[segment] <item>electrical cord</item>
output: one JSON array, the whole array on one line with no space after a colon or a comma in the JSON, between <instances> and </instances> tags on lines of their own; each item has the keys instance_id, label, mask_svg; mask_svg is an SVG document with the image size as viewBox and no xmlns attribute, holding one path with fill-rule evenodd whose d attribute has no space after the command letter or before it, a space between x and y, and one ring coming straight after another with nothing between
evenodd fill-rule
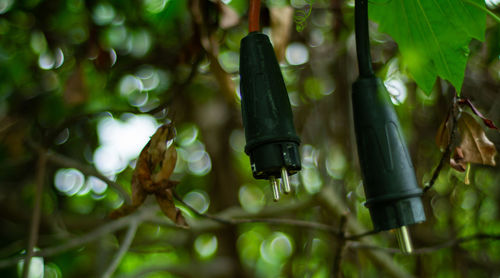
<instances>
[{"instance_id":1,"label":"electrical cord","mask_svg":"<svg viewBox=\"0 0 500 278\"><path fill-rule=\"evenodd\" d=\"M259 0L250 0L248 20L249 24L249 33L259 31L260 27L259 25L260 15L260 11L261 1Z\"/></svg>"},{"instance_id":2,"label":"electrical cord","mask_svg":"<svg viewBox=\"0 0 500 278\"><path fill-rule=\"evenodd\" d=\"M356 48L357 55L358 61L358 65L360 77L369 77L374 76L374 73L372 67L370 49L369 33L368 24L368 0L355 0L355 26Z\"/></svg>"}]
</instances>

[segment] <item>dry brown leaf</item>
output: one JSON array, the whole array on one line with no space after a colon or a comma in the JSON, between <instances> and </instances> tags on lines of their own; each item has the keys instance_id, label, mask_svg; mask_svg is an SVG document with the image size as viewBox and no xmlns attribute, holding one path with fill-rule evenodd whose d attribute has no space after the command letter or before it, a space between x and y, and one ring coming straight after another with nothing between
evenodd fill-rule
<instances>
[{"instance_id":1,"label":"dry brown leaf","mask_svg":"<svg viewBox=\"0 0 500 278\"><path fill-rule=\"evenodd\" d=\"M234 9L227 5L219 1L218 4L219 4L220 14L219 27L222 29L228 29L237 25L238 24L240 19L238 14Z\"/></svg>"},{"instance_id":2,"label":"dry brown leaf","mask_svg":"<svg viewBox=\"0 0 500 278\"><path fill-rule=\"evenodd\" d=\"M457 148L454 156L450 161L451 165L458 164L457 168L463 169L464 172L468 163L473 163L494 166L496 165L495 157L497 153L495 146L487 137L482 127L474 118L470 113L464 112L458 121L458 129L461 135L461 142Z\"/></svg>"},{"instance_id":3,"label":"dry brown leaf","mask_svg":"<svg viewBox=\"0 0 500 278\"><path fill-rule=\"evenodd\" d=\"M443 153L449 144L450 140L451 128L450 113L448 113L445 119L440 125L436 134L436 138L435 138L437 146L438 146Z\"/></svg>"},{"instance_id":4,"label":"dry brown leaf","mask_svg":"<svg viewBox=\"0 0 500 278\"><path fill-rule=\"evenodd\" d=\"M175 136L175 131L173 123L162 125L153 135L148 143L143 149L140 154L133 175L131 184L132 190L132 205L124 205L110 214L110 218L118 218L129 214L133 212L142 205L149 194L155 195L158 203L163 213L178 225L187 226L187 223L175 206L171 190L178 183L169 179L175 167L177 157L177 153L175 147L172 143Z\"/></svg>"},{"instance_id":5,"label":"dry brown leaf","mask_svg":"<svg viewBox=\"0 0 500 278\"><path fill-rule=\"evenodd\" d=\"M293 15L294 11L292 7L288 6L283 6L279 7L270 7L271 31L274 49L278 61L282 61L284 59L287 45L289 41L291 29L293 25Z\"/></svg>"},{"instance_id":6,"label":"dry brown leaf","mask_svg":"<svg viewBox=\"0 0 500 278\"><path fill-rule=\"evenodd\" d=\"M474 105L470 99L466 98L463 98L458 101L460 102L458 103L467 105L470 107L474 114L481 118L481 119L486 126L492 129L499 130L498 127L496 127L493 121L485 117Z\"/></svg>"},{"instance_id":7,"label":"dry brown leaf","mask_svg":"<svg viewBox=\"0 0 500 278\"><path fill-rule=\"evenodd\" d=\"M14 158L17 159L25 155L25 139L29 130L29 126L25 119L18 117L6 116L0 119L0 143L8 147L5 150L10 158Z\"/></svg>"},{"instance_id":8,"label":"dry brown leaf","mask_svg":"<svg viewBox=\"0 0 500 278\"><path fill-rule=\"evenodd\" d=\"M450 158L450 166L456 170L460 172L464 172L466 169L464 165L466 164L464 163L462 163L464 157L463 154L462 150L458 147L457 147L454 154L452 158Z\"/></svg>"},{"instance_id":9,"label":"dry brown leaf","mask_svg":"<svg viewBox=\"0 0 500 278\"><path fill-rule=\"evenodd\" d=\"M235 89L234 83L229 74L223 69L218 60L219 52L219 40L216 33L210 29L207 23L209 19L205 17L203 9L208 2L204 2L200 0L189 1L189 8L193 21L195 24L195 34L199 34L199 41L204 50L206 51L207 57L210 63L210 71L214 76L218 84L220 89L228 102L234 103Z\"/></svg>"},{"instance_id":10,"label":"dry brown leaf","mask_svg":"<svg viewBox=\"0 0 500 278\"><path fill-rule=\"evenodd\" d=\"M86 86L84 73L82 64L79 64L74 72L70 76L67 80L65 84L65 88L63 94L63 98L65 103L71 105L76 105L84 103L87 100L88 96L87 86Z\"/></svg>"},{"instance_id":11,"label":"dry brown leaf","mask_svg":"<svg viewBox=\"0 0 500 278\"><path fill-rule=\"evenodd\" d=\"M186 221L182 215L179 209L175 207L174 200L172 192L172 189L167 189L162 191L155 194L156 199L163 213L172 220L176 224L181 226L188 227L188 225Z\"/></svg>"}]
</instances>

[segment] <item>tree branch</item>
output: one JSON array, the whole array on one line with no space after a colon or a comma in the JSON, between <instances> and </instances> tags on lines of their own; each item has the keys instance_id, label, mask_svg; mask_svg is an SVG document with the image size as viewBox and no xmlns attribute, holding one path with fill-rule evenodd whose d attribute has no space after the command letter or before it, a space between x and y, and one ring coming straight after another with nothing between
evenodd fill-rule
<instances>
[{"instance_id":1,"label":"tree branch","mask_svg":"<svg viewBox=\"0 0 500 278\"><path fill-rule=\"evenodd\" d=\"M27 145L38 152L45 152L45 155L48 161L62 167L79 169L84 175L90 176L94 176L98 178L110 186L127 204L131 204L131 199L129 195L123 188L121 185L113 181L100 172L92 166L82 163L73 159L49 150L45 150L39 145L31 140L27 140Z\"/></svg>"},{"instance_id":2,"label":"tree branch","mask_svg":"<svg viewBox=\"0 0 500 278\"><path fill-rule=\"evenodd\" d=\"M461 237L446 241L442 243L432 246L415 249L413 251L410 255L426 254L435 252L439 250L452 247L457 246L464 243L472 241L493 240L500 240L500 234L491 234L479 233L473 235ZM369 244L358 243L356 242L349 245L349 248L360 249L366 249L377 250L392 254L398 254L402 253L400 249L394 248L387 248Z\"/></svg>"},{"instance_id":3,"label":"tree branch","mask_svg":"<svg viewBox=\"0 0 500 278\"><path fill-rule=\"evenodd\" d=\"M161 111L171 104L175 99L175 97L179 96L188 86L196 76L198 72L198 68L204 56L201 52L196 58L196 59L191 67L191 71L184 81L173 86L169 90L171 97L165 100L159 105L157 107L143 113L151 114L155 114Z\"/></svg>"},{"instance_id":4,"label":"tree branch","mask_svg":"<svg viewBox=\"0 0 500 278\"><path fill-rule=\"evenodd\" d=\"M151 266L140 270L133 274L117 276L120 278L136 278L147 277L149 274L162 272L166 272L179 277L200 277L200 273L202 273L204 277L227 277L228 273L232 273L234 267L232 263L232 259L227 257L217 257L205 262L194 261L186 264L173 264L165 263L161 265Z\"/></svg>"},{"instance_id":5,"label":"tree branch","mask_svg":"<svg viewBox=\"0 0 500 278\"><path fill-rule=\"evenodd\" d=\"M338 245L335 252L335 258L333 264L333 277L340 278L341 276L341 265L343 254L344 249L347 242L345 238L346 224L347 219L346 215L342 215L340 219L340 229L341 233L338 240Z\"/></svg>"},{"instance_id":6,"label":"tree branch","mask_svg":"<svg viewBox=\"0 0 500 278\"><path fill-rule=\"evenodd\" d=\"M365 253L366 256L371 259L373 263L386 272L387 276L396 278L411 277L413 276L405 270L405 269L394 261L393 258L382 252L378 252L368 249ZM316 195L319 203L333 215L339 217L347 212L347 206L343 200L339 197L331 186L325 186L320 193ZM351 238L354 240L359 240L361 243L373 245L373 241L365 236L376 234L376 231L370 231L366 232L366 229L358 222L356 218L349 214L347 214L346 231L355 234Z\"/></svg>"},{"instance_id":7,"label":"tree branch","mask_svg":"<svg viewBox=\"0 0 500 278\"><path fill-rule=\"evenodd\" d=\"M110 222L101 226L86 234L69 240L64 243L55 245L55 246L43 248L40 251L34 252L33 256L48 257L56 255L97 240L103 236L124 228L134 221L142 221L140 222L148 221L154 217L154 212L157 212L157 206L145 208L136 213ZM22 256L23 255L0 261L0 268L8 267L15 264L24 257ZM168 222L164 222L160 224L177 229L177 226Z\"/></svg>"},{"instance_id":8,"label":"tree branch","mask_svg":"<svg viewBox=\"0 0 500 278\"><path fill-rule=\"evenodd\" d=\"M38 236L41 213L41 208L44 182L46 169L47 159L45 152L41 151L39 154L39 158L38 162L37 171L36 187L34 204L29 238L27 251L27 255L25 257L22 276L23 278L27 278L29 275L30 264L34 253L34 249L36 244L38 240Z\"/></svg>"},{"instance_id":9,"label":"tree branch","mask_svg":"<svg viewBox=\"0 0 500 278\"><path fill-rule=\"evenodd\" d=\"M75 115L66 119L60 124L49 132L47 136L47 142L52 143L55 137L61 133L64 129L84 119L89 117L93 117L100 114L104 112L119 113L147 114L153 115L160 112L172 103L175 98L183 92L196 76L198 72L198 68L204 56L201 52L196 58L192 66L190 72L184 81L174 83L168 90L164 95L171 96L161 102L158 106L150 110L146 111L142 111L135 108L128 109L112 110L108 109L89 113Z\"/></svg>"},{"instance_id":10,"label":"tree branch","mask_svg":"<svg viewBox=\"0 0 500 278\"><path fill-rule=\"evenodd\" d=\"M233 219L223 218L205 213L201 213L182 200L182 199L174 190L174 196L180 203L191 211L199 217L209 219L216 222L226 225L235 225L249 223L264 223L272 225L276 225L298 227L305 228L327 232L332 234L338 237L342 237L345 240L356 240L362 237L374 234L375 232L371 231L357 235L346 237L343 232L339 229L326 224L315 222L293 219L271 218L231 218Z\"/></svg>"},{"instance_id":11,"label":"tree branch","mask_svg":"<svg viewBox=\"0 0 500 278\"><path fill-rule=\"evenodd\" d=\"M40 251L34 252L33 256L44 257L50 257L84 245L99 239L103 236L124 228L129 225L133 221L145 222L165 227L177 229L183 231L189 231L185 227L176 225L162 217L159 217L154 214L158 211L158 206L149 206L141 209L137 212L122 218L117 219L100 226L87 234L71 239L61 244L57 244L53 246L46 247L42 247ZM242 210L241 208L230 208L219 213L219 216L213 216L217 218L229 218L272 215L299 210L309 206L312 201L308 200L288 205L266 207L260 214L252 214ZM213 225L213 219L206 222L199 221L191 225L192 230L199 232L216 229L222 227L218 225ZM0 261L0 268L8 267L16 264L25 256L19 255ZM280 219L275 219L274 224L282 224Z\"/></svg>"},{"instance_id":12,"label":"tree branch","mask_svg":"<svg viewBox=\"0 0 500 278\"><path fill-rule=\"evenodd\" d=\"M130 223L124 240L117 253L107 269L105 271L103 275L101 276L104 278L108 278L112 276L116 269L119 265L122 259L130 247L132 242L134 238L138 227L140 223L137 219L133 219Z\"/></svg>"},{"instance_id":13,"label":"tree branch","mask_svg":"<svg viewBox=\"0 0 500 278\"><path fill-rule=\"evenodd\" d=\"M186 203L175 193L176 199L198 216L208 221L198 221L192 224L192 230L197 232L220 228L220 224L225 225L237 225L247 223L264 223L275 225L298 227L323 231L338 237L341 236L341 230L326 224L293 219L269 218L249 218L252 217L264 217L272 215L277 215L303 209L310 206L314 199L304 201L286 205L265 207L260 214L249 213L239 208L230 208L215 215L200 213ZM162 218L155 215L157 208L156 206L144 208L133 214L107 223L84 235L54 246L43 248L39 251L35 252L34 256L48 257L59 254L64 252L89 243L98 239L107 234L112 233L125 227L130 226L132 222L146 222L172 228L177 228L186 232L186 230ZM360 240L369 235L376 234L375 230L366 232L360 232L351 236L343 236L345 241ZM18 256L6 260L0 261L0 268L14 265L24 256ZM347 221L345 227L353 227ZM212 225L215 221L218 225Z\"/></svg>"},{"instance_id":14,"label":"tree branch","mask_svg":"<svg viewBox=\"0 0 500 278\"><path fill-rule=\"evenodd\" d=\"M430 180L427 184L423 189L424 193L431 189L435 183L446 161L449 161L450 159L453 143L455 139L458 118L460 113L459 110L456 93L455 94L451 103L449 115L451 115L452 119L451 126L450 130L451 130L448 143L444 152L440 160L438 165L435 169Z\"/></svg>"}]
</instances>

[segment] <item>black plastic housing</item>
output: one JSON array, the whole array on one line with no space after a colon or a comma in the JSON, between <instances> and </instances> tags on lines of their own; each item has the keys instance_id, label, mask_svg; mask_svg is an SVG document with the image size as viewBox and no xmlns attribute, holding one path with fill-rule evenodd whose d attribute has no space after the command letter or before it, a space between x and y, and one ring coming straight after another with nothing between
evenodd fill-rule
<instances>
[{"instance_id":1,"label":"black plastic housing","mask_svg":"<svg viewBox=\"0 0 500 278\"><path fill-rule=\"evenodd\" d=\"M295 131L292 112L287 92L280 68L269 39L264 33L252 32L241 40L240 57L240 86L242 115L245 132L246 142L245 151L250 157L251 166L253 175L256 179L268 179L272 177L280 177L280 171L285 166L290 176L301 169L300 157L298 149L300 140Z\"/></svg>"},{"instance_id":2,"label":"black plastic housing","mask_svg":"<svg viewBox=\"0 0 500 278\"><path fill-rule=\"evenodd\" d=\"M422 191L417 184L412 163L404 140L401 131L401 127L387 91L380 79L374 77L360 78L353 84L352 97L355 129L357 141L359 159L363 177L365 194L367 199L365 204L369 209L375 230L388 230L425 221L425 215L421 199Z\"/></svg>"}]
</instances>

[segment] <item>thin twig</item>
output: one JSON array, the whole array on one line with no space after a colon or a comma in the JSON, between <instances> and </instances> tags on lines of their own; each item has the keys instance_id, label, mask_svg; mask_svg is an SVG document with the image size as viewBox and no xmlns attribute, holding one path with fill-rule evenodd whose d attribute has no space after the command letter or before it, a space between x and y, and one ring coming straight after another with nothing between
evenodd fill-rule
<instances>
[{"instance_id":1,"label":"thin twig","mask_svg":"<svg viewBox=\"0 0 500 278\"><path fill-rule=\"evenodd\" d=\"M283 225L300 227L313 229L320 230L336 234L338 235L340 232L339 230L331 226L324 224L320 223L301 220L292 219L260 218L239 218L227 219L205 213L201 213L182 200L182 198L174 191L174 196L180 203L198 216L204 218L209 219L222 224L229 225L235 225L249 223L264 223L278 225Z\"/></svg>"},{"instance_id":2,"label":"thin twig","mask_svg":"<svg viewBox=\"0 0 500 278\"><path fill-rule=\"evenodd\" d=\"M146 222L151 224L174 229L181 231L190 231L184 227L176 225L162 217L155 216L155 212L158 210L157 206L141 208L138 212L102 225L90 232L62 243L57 244L53 246L42 247L40 251L35 251L34 256L41 257L50 257L84 245L94 241L106 235L121 229L129 225L130 221L135 219L142 222ZM285 211L294 211L308 206L309 201L303 201L292 205L276 207L267 207L264 214L281 214ZM0 269L14 265L24 258L24 255L18 255L6 259L0 260ZM242 216L250 214L240 209L230 208L219 213L222 215L227 215L230 217L241 215ZM193 227L193 230L208 230L216 228L208 222L204 223L200 221L199 225Z\"/></svg>"},{"instance_id":3,"label":"thin twig","mask_svg":"<svg viewBox=\"0 0 500 278\"><path fill-rule=\"evenodd\" d=\"M112 221L99 227L88 233L78 237L76 237L65 242L54 246L43 248L39 251L34 252L34 256L46 257L50 257L87 244L96 240L106 235L122 229L130 224L132 221L149 222L154 219L154 212L157 212L157 207L153 206L141 210L137 213ZM0 268L2 268L14 265L24 257L22 256L17 256L4 260L0 261ZM179 228L179 227L168 222L163 222L161 225L167 226L173 228ZM155 221L151 221L158 225L161 224Z\"/></svg>"},{"instance_id":4,"label":"thin twig","mask_svg":"<svg viewBox=\"0 0 500 278\"><path fill-rule=\"evenodd\" d=\"M459 109L457 102L457 97L455 92L450 108L450 112L452 119L451 126L450 130L451 130L448 143L444 152L440 160L438 165L435 169L430 180L427 184L423 189L424 192L426 192L433 187L446 161L449 161L450 159L452 148L455 138L457 126L457 122L460 114Z\"/></svg>"},{"instance_id":5,"label":"thin twig","mask_svg":"<svg viewBox=\"0 0 500 278\"><path fill-rule=\"evenodd\" d=\"M89 176L93 176L100 179L112 188L123 199L125 203L129 204L131 203L131 199L129 195L123 188L121 185L113 181L100 172L92 166L85 164L73 159L49 150L45 150L38 144L28 139L26 142L28 146L32 148L38 152L44 151L46 153L45 155L48 161L57 165L68 168L73 168L77 169L85 175Z\"/></svg>"},{"instance_id":6,"label":"thin twig","mask_svg":"<svg viewBox=\"0 0 500 278\"><path fill-rule=\"evenodd\" d=\"M367 236L373 235L379 233L380 231L375 230L371 230L360 234L350 236L346 236L345 239L348 241L356 241Z\"/></svg>"},{"instance_id":7,"label":"thin twig","mask_svg":"<svg viewBox=\"0 0 500 278\"><path fill-rule=\"evenodd\" d=\"M23 278L27 278L29 276L29 272L31 260L34 254L34 249L36 244L38 240L38 236L41 213L41 208L44 182L46 169L47 159L44 151L39 152L39 157L37 169L37 174L36 187L35 198L32 217L27 254L25 257L22 276Z\"/></svg>"},{"instance_id":8,"label":"thin twig","mask_svg":"<svg viewBox=\"0 0 500 278\"><path fill-rule=\"evenodd\" d=\"M131 199L128 193L124 190L122 186L114 181L113 181L97 170L92 166L84 164L73 159L57 153L50 151L47 154L48 160L53 163L63 167L79 169L77 170L81 171L85 175L89 176L93 176L103 181L113 189L127 204L131 204Z\"/></svg>"},{"instance_id":9,"label":"thin twig","mask_svg":"<svg viewBox=\"0 0 500 278\"><path fill-rule=\"evenodd\" d=\"M473 235L461 237L446 241L442 243L432 246L415 249L413 251L411 254L415 255L420 254L426 254L435 252L441 249L449 248L455 246L468 242L472 241L493 240L500 240L500 234L491 234L479 233ZM394 254L398 253L402 253L400 249L392 248L388 248L372 245L363 244L359 243L352 243L348 248L363 249L370 249L379 250L388 253Z\"/></svg>"},{"instance_id":10,"label":"thin twig","mask_svg":"<svg viewBox=\"0 0 500 278\"><path fill-rule=\"evenodd\" d=\"M271 218L235 218L229 219L223 218L209 214L205 213L201 213L182 200L182 198L174 191L174 196L180 203L191 211L199 217L208 219L222 224L229 225L235 225L249 223L264 223L273 225L277 225L297 227L305 228L323 231L328 232L337 236L341 236L341 232L339 229L326 224L315 222L293 219ZM376 231L371 231L364 233L347 237L344 237L346 241L354 240L377 233Z\"/></svg>"},{"instance_id":11,"label":"thin twig","mask_svg":"<svg viewBox=\"0 0 500 278\"><path fill-rule=\"evenodd\" d=\"M158 265L155 265L144 268L132 274L119 275L118 278L139 278L153 276L147 274L160 273L164 273L166 272L177 277L199 277L201 272L204 277L226 277L235 270L232 260L232 258L219 256L208 261L202 262L196 261L192 261L185 263L175 263L164 262Z\"/></svg>"},{"instance_id":12,"label":"thin twig","mask_svg":"<svg viewBox=\"0 0 500 278\"><path fill-rule=\"evenodd\" d=\"M413 277L406 269L396 262L394 261L393 257L385 253L372 250L366 250L364 253L368 259L372 261L375 266L380 269L385 271L387 277L400 278L406 277L408 278ZM325 186L317 196L317 200L329 213L338 217L348 211L348 207L341 195L339 195L333 186ZM372 233L367 233L365 227L351 214L347 216L348 220L346 224L347 231L356 235L367 235ZM359 238L359 241L366 244L375 244L375 242L368 237Z\"/></svg>"},{"instance_id":13,"label":"thin twig","mask_svg":"<svg viewBox=\"0 0 500 278\"><path fill-rule=\"evenodd\" d=\"M50 257L89 243L94 241L107 234L112 233L129 225L133 221L146 222L187 231L185 228L157 218L153 213L158 208L154 207L149 207L138 211L140 212L110 222L82 236L67 241L67 242L50 247L43 248L39 251L35 252L33 256ZM249 217L254 215L247 213L238 213L231 208L226 211L220 212L220 215L226 215L230 217L229 219L204 213L200 213L186 203L175 193L174 197L188 209L200 217L226 225L235 225L247 223L265 223L273 225L279 225L297 227L318 230L330 233L335 236L339 236L340 232L337 228L325 224L301 220L291 219L267 218L236 218L245 216ZM21 255L0 261L0 268L11 266L16 264L20 260L24 258ZM374 231L370 231L354 235L345 237L346 241L358 240L366 236L378 233ZM207 222L203 225L196 229L211 229ZM265 211L273 211L272 206ZM308 202L299 205L302 207ZM296 205L291 209L297 209ZM279 210L280 214L284 210Z\"/></svg>"},{"instance_id":14,"label":"thin twig","mask_svg":"<svg viewBox=\"0 0 500 278\"><path fill-rule=\"evenodd\" d=\"M110 112L113 114L125 113L142 114L149 114L153 115L161 111L171 104L174 99L183 92L196 76L198 72L198 68L200 64L203 59L204 55L202 53L197 56L192 66L189 74L184 81L176 84L173 84L164 95L173 95L151 110L143 112L137 109L126 109L112 110L108 109L89 113L75 115L67 119L60 124L55 128L50 131L47 136L47 142L52 143L55 137L61 133L64 129L69 127L87 118L94 117L103 113L104 112Z\"/></svg>"},{"instance_id":15,"label":"thin twig","mask_svg":"<svg viewBox=\"0 0 500 278\"><path fill-rule=\"evenodd\" d=\"M335 251L335 255L333 265L333 273L334 277L338 278L341 277L341 264L343 257L343 253L345 246L347 242L345 237L346 227L347 218L345 214L340 216L340 230L341 232L338 238L338 243L337 247Z\"/></svg>"},{"instance_id":16,"label":"thin twig","mask_svg":"<svg viewBox=\"0 0 500 278\"><path fill-rule=\"evenodd\" d=\"M159 105L151 110L143 113L151 114L153 115L161 111L170 105L175 99L178 96L185 90L196 76L198 72L199 64L200 66L202 59L203 61L204 54L200 53L196 58L192 66L189 74L184 81L178 84L171 87L170 91L172 96L164 101Z\"/></svg>"},{"instance_id":17,"label":"thin twig","mask_svg":"<svg viewBox=\"0 0 500 278\"><path fill-rule=\"evenodd\" d=\"M130 247L133 240L135 236L137 229L139 225L139 221L135 219L130 222L130 223L124 240L118 251L107 269L102 276L104 278L108 278L112 276L112 275L116 270L116 269L119 265L122 259Z\"/></svg>"}]
</instances>

